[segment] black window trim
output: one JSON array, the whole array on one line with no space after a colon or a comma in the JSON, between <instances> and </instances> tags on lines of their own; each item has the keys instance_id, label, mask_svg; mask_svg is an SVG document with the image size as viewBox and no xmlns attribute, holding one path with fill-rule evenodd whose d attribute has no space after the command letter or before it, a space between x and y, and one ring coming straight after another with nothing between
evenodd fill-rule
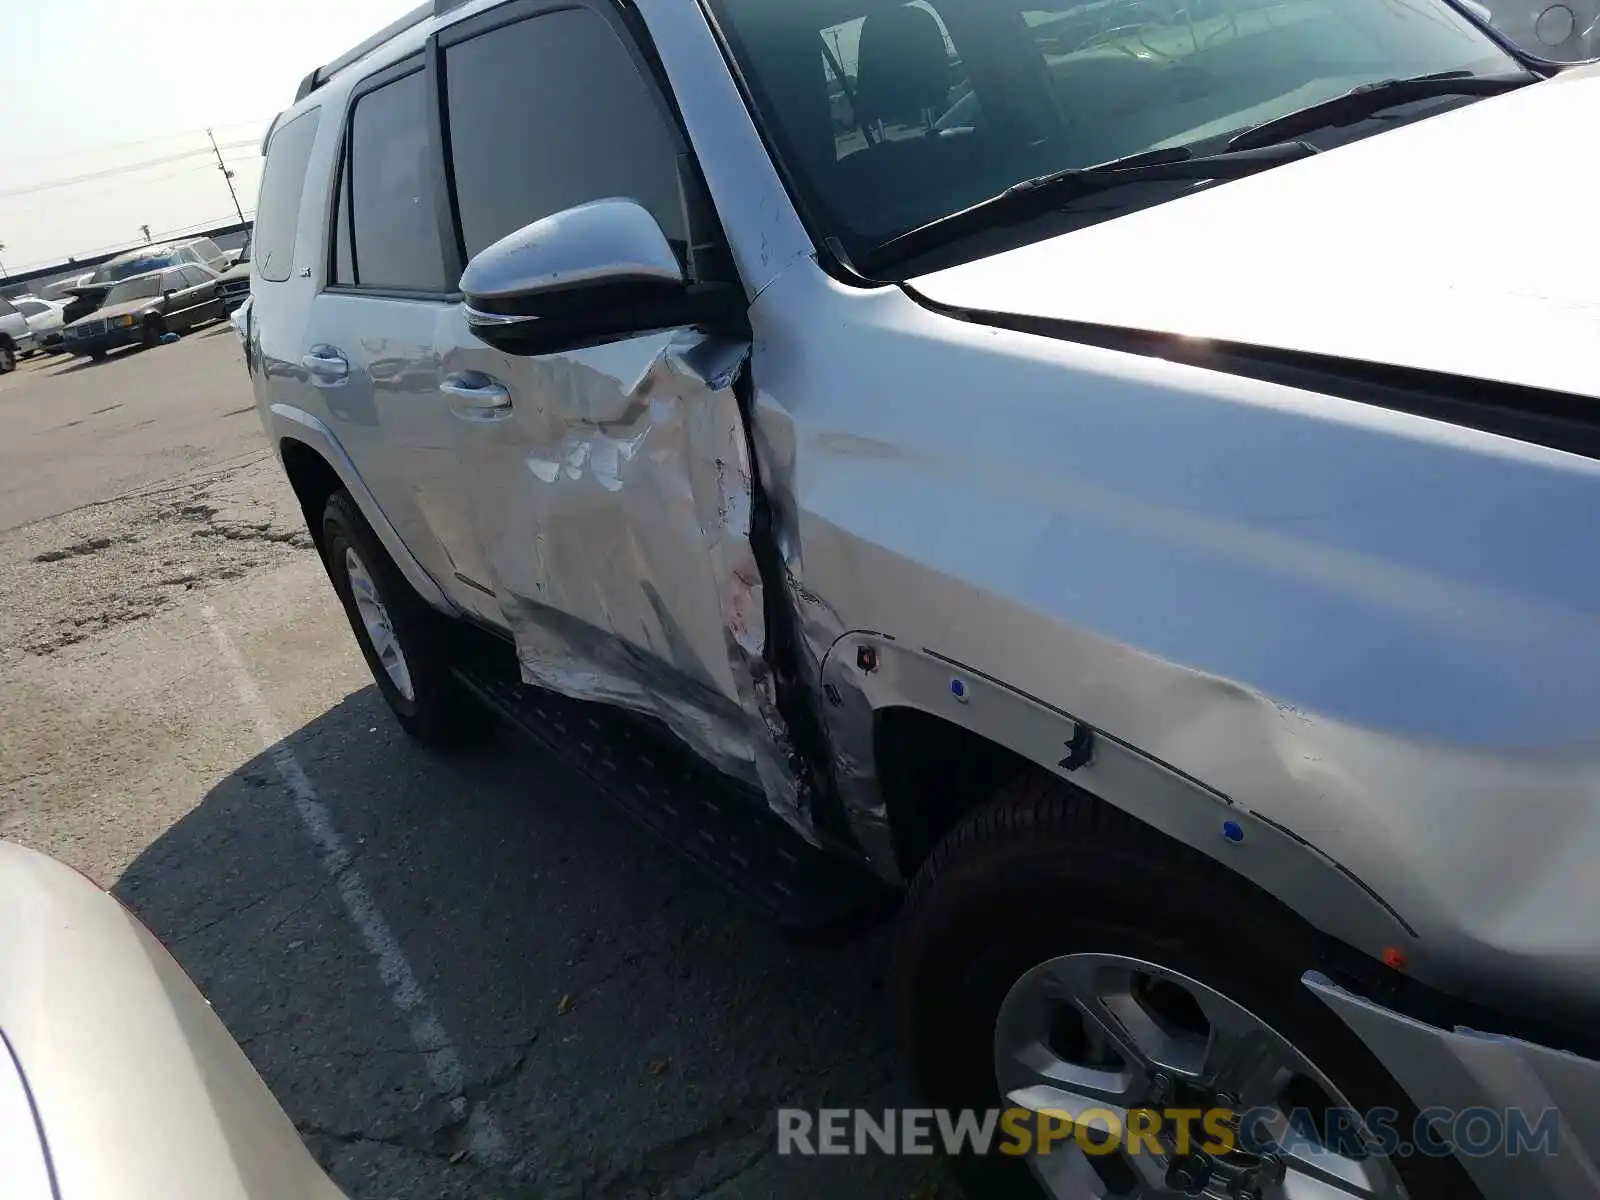
<instances>
[{"instance_id":1,"label":"black window trim","mask_svg":"<svg viewBox=\"0 0 1600 1200\"><path fill-rule=\"evenodd\" d=\"M442 132L439 110L432 102L435 87L430 54L421 50L358 81L347 97L341 121L339 153L325 208L324 228L332 231L337 218L339 189L349 185L353 155L353 123L360 100L367 95L419 72L425 73L424 85L428 99L427 153L435 185L442 170ZM462 297L455 283L440 289L409 289L334 282L336 243L334 236L328 236L322 292L377 298L435 301L457 301ZM354 237L353 191L348 209L350 262L358 282L360 277L357 247ZM460 280L454 262L459 256L449 239L441 242L447 279ZM448 206L439 187L433 187L436 214L441 222L447 219Z\"/></svg>"}]
</instances>

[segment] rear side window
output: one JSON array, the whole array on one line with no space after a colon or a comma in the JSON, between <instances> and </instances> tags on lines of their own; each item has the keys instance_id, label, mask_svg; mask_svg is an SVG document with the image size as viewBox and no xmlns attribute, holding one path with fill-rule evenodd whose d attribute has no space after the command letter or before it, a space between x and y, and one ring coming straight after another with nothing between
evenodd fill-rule
<instances>
[{"instance_id":1,"label":"rear side window","mask_svg":"<svg viewBox=\"0 0 1600 1200\"><path fill-rule=\"evenodd\" d=\"M685 217L677 170L679 146L676 131L626 48L604 18L587 9L568 9L485 32L445 48L444 59L452 165L465 251L469 257L522 226L578 204L610 197L631 197L647 207L678 246L686 243ZM365 252L358 247L358 266L366 276Z\"/></svg>"},{"instance_id":2,"label":"rear side window","mask_svg":"<svg viewBox=\"0 0 1600 1200\"><path fill-rule=\"evenodd\" d=\"M311 109L278 128L271 137L259 194L254 232L256 269L261 278L275 282L287 281L292 271L299 211L309 160L319 121L320 109Z\"/></svg>"},{"instance_id":3,"label":"rear side window","mask_svg":"<svg viewBox=\"0 0 1600 1200\"><path fill-rule=\"evenodd\" d=\"M433 292L449 290L432 177L424 75L420 70L365 94L357 100L350 130L349 171L354 240L352 264L355 284L363 288Z\"/></svg>"}]
</instances>

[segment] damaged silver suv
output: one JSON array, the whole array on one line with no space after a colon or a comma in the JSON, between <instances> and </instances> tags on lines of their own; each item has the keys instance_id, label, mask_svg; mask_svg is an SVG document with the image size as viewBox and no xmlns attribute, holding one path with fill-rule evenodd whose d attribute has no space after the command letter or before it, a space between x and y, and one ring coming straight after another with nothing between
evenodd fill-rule
<instances>
[{"instance_id":1,"label":"damaged silver suv","mask_svg":"<svg viewBox=\"0 0 1600 1200\"><path fill-rule=\"evenodd\" d=\"M259 408L377 684L408 731L440 746L481 738L494 714L575 762L636 816L782 924L826 930L899 904L894 1013L918 1085L939 1108L1046 1113L1077 1128L1054 1153L960 1155L970 1195L1593 1199L1600 1128L1600 569L1588 554L1600 523L1600 240L1535 247L1542 211L1593 193L1581 146L1600 128L1600 74L1525 61L1470 8L1445 0L438 0L310 75L268 136L246 341ZM1172 1113L1221 1115L1192 1139Z\"/></svg>"}]
</instances>

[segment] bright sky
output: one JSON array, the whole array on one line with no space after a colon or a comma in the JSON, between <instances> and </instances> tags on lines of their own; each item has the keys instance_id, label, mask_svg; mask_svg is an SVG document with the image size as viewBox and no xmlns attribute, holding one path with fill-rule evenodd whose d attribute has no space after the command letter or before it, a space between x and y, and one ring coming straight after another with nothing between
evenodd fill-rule
<instances>
[{"instance_id":1,"label":"bright sky","mask_svg":"<svg viewBox=\"0 0 1600 1200\"><path fill-rule=\"evenodd\" d=\"M143 241L141 223L155 235L238 219L203 131L213 128L247 216L253 212L260 173L259 143L272 116L292 102L300 78L414 7L417 0L0 0L0 79L4 84L5 135L0 146L0 261L11 272Z\"/></svg>"}]
</instances>

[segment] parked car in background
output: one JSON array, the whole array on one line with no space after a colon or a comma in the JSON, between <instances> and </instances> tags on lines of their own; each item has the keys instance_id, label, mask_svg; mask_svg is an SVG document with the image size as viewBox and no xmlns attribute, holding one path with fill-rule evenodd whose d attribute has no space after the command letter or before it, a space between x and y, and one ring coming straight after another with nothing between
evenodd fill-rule
<instances>
[{"instance_id":1,"label":"parked car in background","mask_svg":"<svg viewBox=\"0 0 1600 1200\"><path fill-rule=\"evenodd\" d=\"M64 316L68 324L97 310L104 302L107 293L115 283L139 275L165 268L191 264L204 266L216 273L226 266L226 257L215 242L208 238L198 238L177 242L146 246L117 256L100 265L87 282L72 285L68 290L73 295Z\"/></svg>"},{"instance_id":2,"label":"parked car in background","mask_svg":"<svg viewBox=\"0 0 1600 1200\"><path fill-rule=\"evenodd\" d=\"M63 348L74 354L101 360L109 350L129 345L154 346L165 333L182 333L208 321L219 319L226 315L221 293L219 275L208 267L193 263L128 278L113 285L105 296L103 305L94 313L70 323L64 329Z\"/></svg>"},{"instance_id":3,"label":"parked car in background","mask_svg":"<svg viewBox=\"0 0 1600 1200\"><path fill-rule=\"evenodd\" d=\"M72 289L92 282L95 271L88 271L75 276L53 282L45 286L44 290L50 299L58 299L68 302L72 297Z\"/></svg>"},{"instance_id":4,"label":"parked car in background","mask_svg":"<svg viewBox=\"0 0 1600 1200\"><path fill-rule=\"evenodd\" d=\"M25 318L34 336L34 351L51 349L60 343L65 322L64 315L67 305L65 301L51 300L36 296L21 296L13 301L14 306Z\"/></svg>"},{"instance_id":5,"label":"parked car in background","mask_svg":"<svg viewBox=\"0 0 1600 1200\"><path fill-rule=\"evenodd\" d=\"M1600 1143L1600 624L1600 563L1583 553L1600 525L1599 241L1571 238L1562 271L1537 272L1495 236L1594 192L1587 143L1600 125L1600 69L1557 70L1512 50L1447 0L1092 0L438 0L309 77L270 133L259 201L247 360L260 412L372 675L400 725L424 742L468 743L491 728L474 697L588 774L620 805L723 877L750 907L810 923L872 877L905 896L889 985L901 1043L926 1098L939 1108L1081 1115L1077 1142L1053 1154L961 1156L968 1196L1593 1200ZM1152 1145L1084 1140L1142 1108L1251 1117L1247 1137L1198 1154L1170 1124ZM1550 1111L1560 1133L1549 1153L1484 1153L1462 1116ZM1457 1140L1411 1155L1443 1108Z\"/></svg>"},{"instance_id":6,"label":"parked car in background","mask_svg":"<svg viewBox=\"0 0 1600 1200\"><path fill-rule=\"evenodd\" d=\"M226 309L231 312L243 304L250 294L250 276L251 272L250 243L248 239L239 250L233 263L221 273L220 284Z\"/></svg>"},{"instance_id":7,"label":"parked car in background","mask_svg":"<svg viewBox=\"0 0 1600 1200\"><path fill-rule=\"evenodd\" d=\"M168 951L129 911L76 870L14 843L0 841L0 1180L4 1200L218 1200L343 1200L341 1191L318 1167L289 1119L212 1008Z\"/></svg>"},{"instance_id":8,"label":"parked car in background","mask_svg":"<svg viewBox=\"0 0 1600 1200\"><path fill-rule=\"evenodd\" d=\"M8 373L16 368L18 359L34 350L35 336L24 314L17 309L10 300L0 295L0 374Z\"/></svg>"}]
</instances>

